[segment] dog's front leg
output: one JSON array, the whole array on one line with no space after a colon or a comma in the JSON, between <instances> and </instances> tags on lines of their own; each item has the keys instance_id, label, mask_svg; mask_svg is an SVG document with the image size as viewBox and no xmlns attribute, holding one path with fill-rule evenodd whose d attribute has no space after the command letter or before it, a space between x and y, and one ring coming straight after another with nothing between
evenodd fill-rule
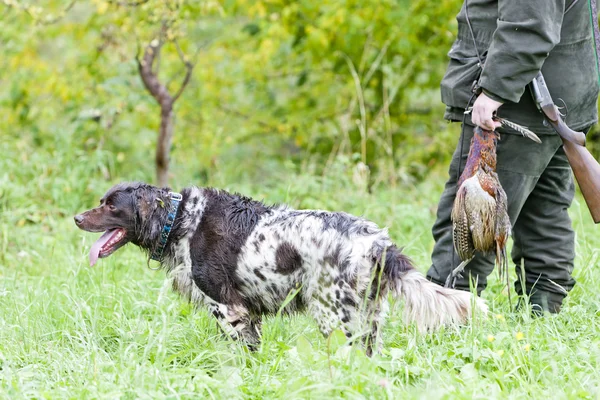
<instances>
[{"instance_id":1,"label":"dog's front leg","mask_svg":"<svg viewBox=\"0 0 600 400\"><path fill-rule=\"evenodd\" d=\"M260 344L261 334L261 320L252 319L246 307L242 305L228 305L210 301L209 306L210 311L214 315L218 322L222 331L234 339L244 341L250 350L257 350Z\"/></svg>"}]
</instances>

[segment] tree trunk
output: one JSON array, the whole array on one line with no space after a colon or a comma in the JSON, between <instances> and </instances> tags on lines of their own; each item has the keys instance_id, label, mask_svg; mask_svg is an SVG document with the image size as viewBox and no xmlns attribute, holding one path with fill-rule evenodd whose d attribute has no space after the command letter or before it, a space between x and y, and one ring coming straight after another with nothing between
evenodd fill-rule
<instances>
[{"instance_id":1,"label":"tree trunk","mask_svg":"<svg viewBox=\"0 0 600 400\"><path fill-rule=\"evenodd\" d=\"M168 185L169 157L173 135L174 121L174 114L172 105L168 104L163 107L161 105L161 121L156 151L156 170L157 182L160 187L165 187Z\"/></svg>"},{"instance_id":2,"label":"tree trunk","mask_svg":"<svg viewBox=\"0 0 600 400\"><path fill-rule=\"evenodd\" d=\"M173 95L170 94L167 86L160 82L158 75L158 64L155 69L153 67L156 61L164 42L167 29L167 25L163 22L159 40L152 41L145 49L142 59L136 56L139 73L145 87L154 98L159 105L161 110L161 121L157 143L155 160L157 184L162 187L168 186L169 157L174 128L174 113L173 109L174 105L186 87L190 80L194 66L187 59L181 50L176 40L174 40L180 59L186 67L186 73L182 83L178 91Z\"/></svg>"}]
</instances>

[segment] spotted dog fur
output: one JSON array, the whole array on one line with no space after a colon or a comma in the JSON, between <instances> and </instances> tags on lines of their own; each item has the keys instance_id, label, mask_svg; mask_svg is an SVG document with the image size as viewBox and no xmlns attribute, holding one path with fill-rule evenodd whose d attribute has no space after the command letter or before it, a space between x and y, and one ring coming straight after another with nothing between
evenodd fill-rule
<instances>
[{"instance_id":1,"label":"spotted dog fur","mask_svg":"<svg viewBox=\"0 0 600 400\"><path fill-rule=\"evenodd\" d=\"M483 302L466 292L443 288L426 280L391 241L386 230L378 228L373 222L341 212L294 210L284 206L268 206L243 196L216 189L191 187L181 192L183 198L164 252L162 263L173 283L173 289L196 305L205 305L219 322L223 330L233 337L242 339L252 347L260 343L261 315L283 312L288 313L305 310L314 317L322 333L327 337L334 329L341 328L349 338L363 337L369 354L377 343L381 322L388 309L388 292L405 299L404 316L407 323L414 322L422 332L447 324L459 324L468 321L473 303L484 313L487 309ZM75 217L78 226L82 229L95 232L117 228L125 230L125 236L116 248L128 242L134 243L150 254L157 243L167 215L166 207L161 206L169 202L169 191L140 183L122 183L110 189L101 201L100 206ZM110 248L103 257L115 251Z\"/></svg>"}]
</instances>

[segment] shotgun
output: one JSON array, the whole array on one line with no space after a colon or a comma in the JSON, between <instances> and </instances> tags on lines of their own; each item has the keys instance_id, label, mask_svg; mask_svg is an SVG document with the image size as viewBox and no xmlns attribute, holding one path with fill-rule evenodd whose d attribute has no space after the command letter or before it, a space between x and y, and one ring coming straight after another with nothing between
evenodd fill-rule
<instances>
[{"instance_id":1,"label":"shotgun","mask_svg":"<svg viewBox=\"0 0 600 400\"><path fill-rule=\"evenodd\" d=\"M600 223L600 165L585 146L585 133L574 131L567 126L563 120L556 105L554 104L541 71L531 83L531 90L538 108L545 117L548 124L551 125L561 138L563 143L563 147L588 208L595 223Z\"/></svg>"}]
</instances>

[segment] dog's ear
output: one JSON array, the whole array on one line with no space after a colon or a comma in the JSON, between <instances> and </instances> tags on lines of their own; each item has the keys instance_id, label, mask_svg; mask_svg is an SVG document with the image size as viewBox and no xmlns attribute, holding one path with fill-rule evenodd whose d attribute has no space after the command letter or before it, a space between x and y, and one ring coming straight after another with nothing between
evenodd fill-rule
<instances>
[{"instance_id":1,"label":"dog's ear","mask_svg":"<svg viewBox=\"0 0 600 400\"><path fill-rule=\"evenodd\" d=\"M138 188L135 192L135 196L136 206L139 211L139 216L143 219L152 214L157 207L158 206L156 200L158 193L152 188Z\"/></svg>"},{"instance_id":2,"label":"dog's ear","mask_svg":"<svg viewBox=\"0 0 600 400\"><path fill-rule=\"evenodd\" d=\"M153 214L158 208L166 209L168 202L168 190L156 188L157 187L149 186L141 187L135 190L135 198L137 209L142 220Z\"/></svg>"}]
</instances>

